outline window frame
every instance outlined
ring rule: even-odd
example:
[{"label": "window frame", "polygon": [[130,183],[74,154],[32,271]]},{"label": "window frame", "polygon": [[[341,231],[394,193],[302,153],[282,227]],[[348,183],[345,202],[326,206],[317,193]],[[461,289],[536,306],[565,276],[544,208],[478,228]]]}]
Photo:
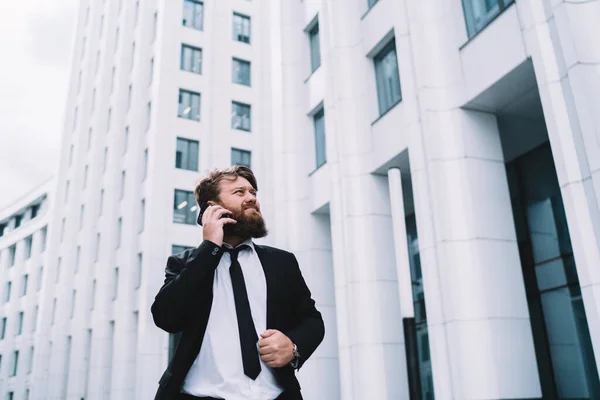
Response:
[{"label": "window frame", "polygon": [[[176,141],[175,168],[184,170],[193,171],[197,172],[199,165],[199,141],[185,138],[177,136]],[[178,167],[178,163],[179,145],[181,142],[185,147],[185,153],[180,162],[180,164]],[[195,157],[190,157],[190,155],[194,154],[193,148],[194,144],[196,146]],[[182,162],[187,159],[186,163]]]},{"label": "window frame", "polygon": [[[236,101],[232,101],[231,122],[231,128],[234,129],[248,132],[252,132],[252,105]],[[243,123],[245,115],[237,113],[237,111],[246,107],[248,111],[247,116],[248,125],[246,128]],[[236,125],[237,120],[239,120],[239,124]]]},{"label": "window frame", "polygon": [[[233,12],[232,19],[232,39],[237,42],[251,44],[252,29],[251,18],[250,16],[237,12]],[[245,35],[244,29],[246,26],[247,21],[247,35]],[[236,23],[236,19],[239,19],[241,23],[239,24]],[[239,31],[235,28],[240,28]],[[248,39],[246,40],[242,40],[240,39]]]},{"label": "window frame", "polygon": [[[252,86],[252,79],[251,75],[252,73],[251,62],[246,60],[241,59],[233,56],[232,61],[232,83],[250,87]],[[246,84],[243,79],[245,74],[241,73],[236,74],[236,62],[238,65],[238,71],[242,70],[242,66],[248,66],[248,74],[247,72],[248,81]],[[239,76],[239,82],[237,79]]]},{"label": "window frame", "polygon": [[[373,56],[373,62],[375,74],[375,79],[378,103],[379,117],[381,117],[396,105],[402,101],[402,95],[400,75],[395,39],[394,37],[388,42]],[[391,98],[389,102],[385,102],[386,93],[381,93],[384,88],[390,95],[393,88],[385,85],[385,82],[390,78],[382,73],[383,63],[386,58],[392,51],[395,56],[395,69],[398,86],[397,90],[398,94],[398,98]]]},{"label": "window frame", "polygon": [[[195,92],[185,89],[180,88],[178,95],[178,118],[199,122],[201,121],[200,112],[201,114],[201,93]],[[197,118],[193,118],[194,112],[193,104],[193,100],[196,96],[198,98],[197,105],[198,103],[198,108],[196,112]],[[184,98],[183,95],[189,95],[189,100],[186,105],[182,100]],[[187,108],[190,108],[190,111],[186,113]]]}]

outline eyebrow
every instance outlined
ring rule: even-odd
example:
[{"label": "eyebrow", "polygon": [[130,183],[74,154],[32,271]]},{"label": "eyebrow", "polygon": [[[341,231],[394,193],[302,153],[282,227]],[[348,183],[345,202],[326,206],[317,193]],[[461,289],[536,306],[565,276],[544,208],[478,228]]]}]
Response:
[{"label": "eyebrow", "polygon": [[239,186],[231,189],[232,192],[239,189],[253,191],[257,191],[251,186]]}]

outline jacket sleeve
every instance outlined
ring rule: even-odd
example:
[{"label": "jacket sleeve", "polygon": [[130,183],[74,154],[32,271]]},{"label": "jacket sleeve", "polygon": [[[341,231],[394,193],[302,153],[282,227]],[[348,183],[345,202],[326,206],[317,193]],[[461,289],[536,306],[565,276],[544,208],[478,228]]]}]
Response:
[{"label": "jacket sleeve", "polygon": [[302,275],[296,258],[292,254],[292,263],[291,276],[293,288],[292,298],[295,299],[295,314],[298,322],[295,327],[283,333],[288,336],[297,347],[300,354],[298,369],[303,365],[306,360],[310,357],[322,341],[324,337],[325,331],[323,320],[321,314],[315,307],[315,301],[311,298],[311,293]]},{"label": "jacket sleeve", "polygon": [[160,328],[170,333],[180,332],[190,327],[194,320],[192,316],[197,313],[198,305],[205,301],[210,301],[210,292],[212,285],[213,273],[218,265],[223,252],[221,247],[205,239],[198,248],[192,250],[187,259],[174,255],[168,258],[165,270],[165,281],[151,306],[151,310],[155,324]]}]

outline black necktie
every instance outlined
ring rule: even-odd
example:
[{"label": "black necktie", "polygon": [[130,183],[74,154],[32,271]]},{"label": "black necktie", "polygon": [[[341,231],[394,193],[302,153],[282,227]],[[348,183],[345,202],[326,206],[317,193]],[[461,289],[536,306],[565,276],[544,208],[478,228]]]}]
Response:
[{"label": "black necktie", "polygon": [[229,270],[231,278],[233,289],[240,341],[244,373],[254,381],[259,374],[261,369],[257,347],[258,338],[252,316],[242,270],[239,262],[237,258],[240,251],[250,247],[245,244],[234,249],[224,249],[231,254],[231,265]]}]

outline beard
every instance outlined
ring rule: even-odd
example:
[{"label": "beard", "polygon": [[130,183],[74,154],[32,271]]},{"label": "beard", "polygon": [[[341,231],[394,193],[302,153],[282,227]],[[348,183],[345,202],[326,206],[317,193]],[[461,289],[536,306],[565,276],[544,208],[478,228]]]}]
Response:
[{"label": "beard", "polygon": [[[225,236],[235,236],[243,238],[260,238],[265,237],[268,233],[264,220],[258,209],[253,206],[249,206],[244,210],[235,210],[232,214],[232,219],[236,220],[237,224],[225,224],[223,227]],[[252,207],[255,211],[249,211]]]}]

